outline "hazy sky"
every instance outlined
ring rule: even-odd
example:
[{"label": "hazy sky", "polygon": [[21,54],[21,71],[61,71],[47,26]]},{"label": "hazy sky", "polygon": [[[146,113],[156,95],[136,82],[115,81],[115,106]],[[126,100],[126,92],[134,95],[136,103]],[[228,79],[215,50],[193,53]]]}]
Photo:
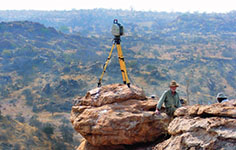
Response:
[{"label": "hazy sky", "polygon": [[103,8],[122,9],[126,9],[130,10],[131,8],[135,10],[167,11],[168,12],[175,11],[188,12],[186,11],[192,12],[196,11],[201,12],[228,12],[232,10],[236,10],[236,0],[2,0],[0,4],[0,10],[24,10],[22,9],[29,10],[60,10],[83,9]]}]

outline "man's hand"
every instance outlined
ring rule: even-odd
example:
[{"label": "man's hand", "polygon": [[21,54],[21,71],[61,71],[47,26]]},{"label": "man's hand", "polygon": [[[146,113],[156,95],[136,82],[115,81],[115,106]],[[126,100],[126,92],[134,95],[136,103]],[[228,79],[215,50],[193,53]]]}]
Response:
[{"label": "man's hand", "polygon": [[160,113],[160,112],[157,108],[155,112],[158,116]]}]

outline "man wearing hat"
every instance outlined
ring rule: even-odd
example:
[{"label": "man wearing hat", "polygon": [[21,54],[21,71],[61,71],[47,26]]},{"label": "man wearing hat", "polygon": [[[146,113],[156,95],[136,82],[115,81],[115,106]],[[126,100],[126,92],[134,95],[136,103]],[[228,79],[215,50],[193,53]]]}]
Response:
[{"label": "man wearing hat", "polygon": [[216,98],[219,103],[221,103],[229,100],[227,98],[224,94],[225,93],[218,93]]},{"label": "man wearing hat", "polygon": [[165,91],[160,98],[156,107],[156,114],[160,114],[160,110],[163,103],[165,104],[165,110],[167,115],[169,116],[173,116],[175,110],[179,107],[181,107],[180,98],[179,100],[179,95],[176,91],[176,89],[179,85],[174,80],[170,82],[169,87],[170,89]]}]

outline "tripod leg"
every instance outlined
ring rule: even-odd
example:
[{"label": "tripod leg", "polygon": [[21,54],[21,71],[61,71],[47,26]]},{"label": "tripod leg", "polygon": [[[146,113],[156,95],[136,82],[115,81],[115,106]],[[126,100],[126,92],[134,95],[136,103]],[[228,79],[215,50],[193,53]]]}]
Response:
[{"label": "tripod leg", "polygon": [[125,84],[129,85],[127,86],[130,87],[130,83],[128,77],[125,63],[122,51],[121,46],[120,44],[117,44],[117,48],[119,60],[121,72],[122,72],[122,76],[124,84]]},{"label": "tripod leg", "polygon": [[101,85],[101,82],[107,67],[109,61],[111,57],[115,44],[115,42],[112,46],[111,50],[107,59],[104,65],[103,70],[103,71],[100,78],[98,83],[98,87],[102,86]]}]

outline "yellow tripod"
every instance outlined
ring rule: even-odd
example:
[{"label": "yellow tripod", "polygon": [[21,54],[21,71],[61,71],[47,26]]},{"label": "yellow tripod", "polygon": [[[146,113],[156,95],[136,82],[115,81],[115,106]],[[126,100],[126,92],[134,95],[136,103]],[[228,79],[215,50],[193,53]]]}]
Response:
[{"label": "yellow tripod", "polygon": [[129,88],[130,86],[130,82],[128,78],[126,67],[123,54],[122,51],[120,43],[121,42],[120,37],[121,36],[115,36],[113,44],[111,50],[107,59],[104,66],[103,71],[98,83],[98,87],[102,86],[101,85],[101,82],[107,67],[108,63],[111,58],[112,53],[115,46],[116,44],[117,48],[119,61],[120,65],[120,69],[122,74],[123,82],[125,85],[126,83]]}]

